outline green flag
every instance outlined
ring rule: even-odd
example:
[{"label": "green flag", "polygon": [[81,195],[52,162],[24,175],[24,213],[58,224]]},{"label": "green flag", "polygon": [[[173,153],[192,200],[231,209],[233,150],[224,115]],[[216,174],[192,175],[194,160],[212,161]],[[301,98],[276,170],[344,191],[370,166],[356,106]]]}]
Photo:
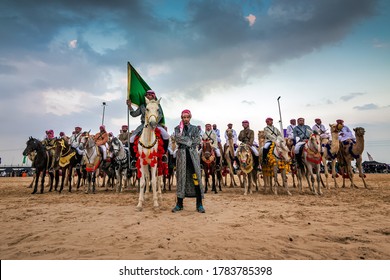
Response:
[{"label": "green flag", "polygon": [[146,91],[151,89],[149,86],[142,78],[130,63],[128,62],[127,68],[128,70],[128,93],[127,98],[130,99],[133,104],[138,105],[145,104],[145,95]]},{"label": "green flag", "polygon": [[[128,62],[127,66],[128,74],[128,81],[127,98],[131,100],[132,103],[138,106],[142,105],[140,104],[145,104],[145,97],[146,91],[151,89],[149,86],[138,73],[132,65]],[[165,124],[165,120],[163,112],[161,112],[162,116],[162,119],[160,120],[160,124],[164,126]]]}]

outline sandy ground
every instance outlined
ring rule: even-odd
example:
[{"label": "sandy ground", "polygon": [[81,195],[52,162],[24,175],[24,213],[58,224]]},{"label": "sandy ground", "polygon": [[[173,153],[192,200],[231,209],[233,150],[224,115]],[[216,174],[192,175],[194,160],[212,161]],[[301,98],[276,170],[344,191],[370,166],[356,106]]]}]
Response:
[{"label": "sandy ground", "polygon": [[244,190],[239,187],[234,188],[224,187],[222,192],[206,194],[204,202],[206,214],[195,212],[195,199],[185,199],[183,212],[170,213],[175,203],[175,190],[164,193],[160,208],[154,211],[150,195],[142,212],[136,212],[138,197],[136,188],[128,189],[121,193],[99,189],[96,194],[84,194],[82,190],[70,193],[66,190],[61,194],[54,192],[32,195],[27,186],[31,178],[0,178],[0,205],[1,209],[0,254],[1,259],[28,260],[32,259],[49,260],[87,259],[138,260],[176,259],[181,260],[236,260],[260,259],[281,260],[328,260],[343,259],[352,260],[365,259],[390,260],[390,174],[368,174],[367,179],[370,189],[364,189],[361,180],[357,178],[359,189],[341,188],[325,189],[322,196],[312,196],[306,186],[304,194],[299,194],[296,189],[291,188],[292,196],[288,196],[281,190],[277,196],[259,191],[247,196],[243,195]]}]

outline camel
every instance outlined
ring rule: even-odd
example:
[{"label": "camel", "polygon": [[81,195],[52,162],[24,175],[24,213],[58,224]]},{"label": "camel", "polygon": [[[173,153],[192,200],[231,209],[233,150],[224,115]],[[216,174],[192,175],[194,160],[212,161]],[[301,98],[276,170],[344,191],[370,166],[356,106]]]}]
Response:
[{"label": "camel", "polygon": [[337,175],[336,170],[336,165],[337,155],[339,151],[339,142],[338,138],[339,130],[337,124],[329,124],[331,132],[331,141],[327,138],[323,138],[321,141],[322,145],[322,163],[323,163],[326,181],[325,188],[329,188],[328,180],[329,174],[327,162],[329,161],[331,162],[332,170],[332,177],[334,181],[334,185],[336,189],[338,186],[336,179]]},{"label": "camel", "polygon": [[[362,154],[364,150],[364,140],[365,128],[361,127],[354,128],[356,139],[356,143],[352,143],[352,142],[348,145],[342,145],[338,154],[338,158],[339,166],[342,172],[342,174],[346,173],[349,178],[351,182],[351,188],[358,188],[354,183],[352,167],[351,161],[356,160],[356,166],[359,172],[359,177],[361,177],[365,188],[368,188],[364,178],[365,176],[362,169]],[[345,187],[345,176],[343,176],[343,183],[342,187]]]},{"label": "camel", "polygon": [[226,132],[228,139],[227,143],[225,144],[225,148],[223,153],[224,159],[228,167],[228,172],[226,175],[225,180],[225,184],[226,186],[227,178],[227,174],[229,174],[231,179],[230,182],[230,187],[236,187],[237,185],[236,180],[235,182],[234,175],[232,162],[235,158],[234,153],[234,145],[232,129],[227,129]]}]

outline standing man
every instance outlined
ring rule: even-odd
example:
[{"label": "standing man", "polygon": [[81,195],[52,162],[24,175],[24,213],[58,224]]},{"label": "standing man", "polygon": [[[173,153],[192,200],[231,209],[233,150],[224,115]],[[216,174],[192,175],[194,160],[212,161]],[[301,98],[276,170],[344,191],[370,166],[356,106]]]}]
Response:
[{"label": "standing man", "polygon": [[176,170],[177,182],[177,201],[176,205],[171,211],[175,213],[183,210],[183,201],[185,197],[196,197],[196,208],[199,213],[206,213],[202,203],[202,199],[204,194],[204,188],[202,184],[201,176],[200,159],[197,149],[200,144],[199,130],[196,126],[189,124],[192,116],[190,110],[184,110],[181,114],[181,121],[179,125],[175,127],[174,134],[175,132],[175,139],[178,146]]}]

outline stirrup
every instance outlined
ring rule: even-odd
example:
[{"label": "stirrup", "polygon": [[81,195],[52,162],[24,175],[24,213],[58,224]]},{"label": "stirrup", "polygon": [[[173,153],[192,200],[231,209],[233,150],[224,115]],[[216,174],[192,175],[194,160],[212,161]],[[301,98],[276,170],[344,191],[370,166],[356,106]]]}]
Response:
[{"label": "stirrup", "polygon": [[220,165],[218,163],[216,166],[216,171],[220,171],[221,169]]},{"label": "stirrup", "polygon": [[197,207],[197,211],[200,213],[205,213],[205,210],[203,206],[201,205]]},{"label": "stirrup", "polygon": [[130,163],[130,169],[135,170],[136,168],[136,161],[134,160],[133,159]]},{"label": "stirrup", "polygon": [[172,210],[173,213],[175,213],[183,210],[183,207],[178,205],[176,205]]}]

